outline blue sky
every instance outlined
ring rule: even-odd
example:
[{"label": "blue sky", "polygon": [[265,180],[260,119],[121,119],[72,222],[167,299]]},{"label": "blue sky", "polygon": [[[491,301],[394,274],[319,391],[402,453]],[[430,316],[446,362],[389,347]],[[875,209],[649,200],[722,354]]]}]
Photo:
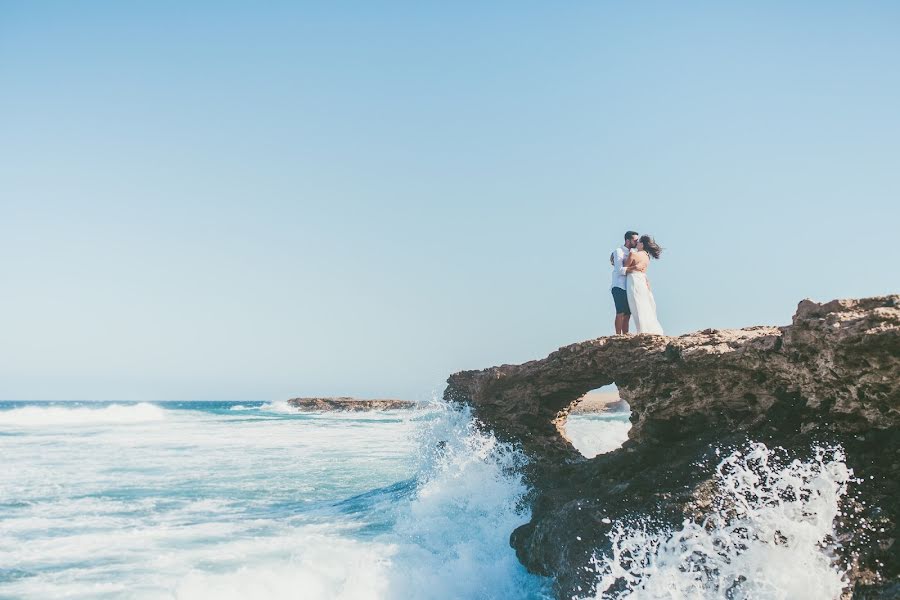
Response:
[{"label": "blue sky", "polygon": [[703,328],[788,323],[797,302],[900,292],[900,208],[900,7],[894,2],[705,3],[537,2],[470,3],[0,2],[0,315],[0,399],[274,399],[313,394],[428,398],[453,371],[540,358],[562,345],[613,332],[607,256],[627,228],[654,234],[666,251],[650,271],[663,325],[673,335]]}]

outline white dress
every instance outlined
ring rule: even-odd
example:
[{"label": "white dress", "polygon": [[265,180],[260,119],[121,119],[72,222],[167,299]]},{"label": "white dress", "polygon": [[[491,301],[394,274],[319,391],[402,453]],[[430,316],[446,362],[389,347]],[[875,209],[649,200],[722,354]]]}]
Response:
[{"label": "white dress", "polygon": [[663,336],[663,330],[657,318],[656,304],[652,293],[648,285],[645,273],[638,271],[632,271],[627,274],[626,287],[628,302],[637,333],[658,334]]}]

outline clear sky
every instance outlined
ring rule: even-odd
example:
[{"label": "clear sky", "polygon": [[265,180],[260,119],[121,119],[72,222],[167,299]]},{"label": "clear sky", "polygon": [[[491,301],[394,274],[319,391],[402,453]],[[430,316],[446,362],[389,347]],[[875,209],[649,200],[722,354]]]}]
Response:
[{"label": "clear sky", "polygon": [[627,228],[654,234],[666,251],[650,268],[662,324],[672,335],[709,327],[787,324],[798,302],[900,292],[900,4],[893,2],[265,2],[0,2],[0,399],[276,399],[313,394],[428,398],[453,371],[537,359],[563,345],[613,332],[608,257]]}]

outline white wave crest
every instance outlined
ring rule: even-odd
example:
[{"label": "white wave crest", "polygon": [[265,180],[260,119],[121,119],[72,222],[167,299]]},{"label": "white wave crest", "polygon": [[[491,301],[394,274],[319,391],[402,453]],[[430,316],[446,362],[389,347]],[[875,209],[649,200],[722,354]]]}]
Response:
[{"label": "white wave crest", "polygon": [[131,405],[120,405],[116,404],[97,408],[78,406],[74,407],[52,406],[29,406],[4,411],[0,411],[0,426],[27,427],[56,426],[75,426],[105,424],[123,424],[165,420],[166,411],[161,407],[148,403],[139,403]]},{"label": "white wave crest", "polygon": [[[847,468],[843,452],[835,448],[817,448],[811,461],[781,461],[780,454],[757,442],[745,453],[735,451],[718,465],[716,479],[719,494],[712,513],[702,524],[686,521],[680,531],[653,532],[647,524],[619,525],[611,532],[612,557],[594,557],[598,573],[597,597],[636,600],[688,599],[707,600],[726,598],[733,600],[819,600],[839,598],[846,585],[844,574],[835,566],[829,552],[835,543],[834,520],[840,514],[839,503],[852,479],[852,471]],[[616,583],[625,587],[614,592]]]},{"label": "white wave crest", "polygon": [[275,401],[266,403],[260,406],[259,410],[272,412],[282,414],[296,414],[299,412],[297,408],[282,400],[283,401]]},{"label": "white wave crest", "polygon": [[529,512],[521,508],[521,502],[528,490],[522,478],[521,469],[525,462],[524,454],[509,444],[499,442],[493,435],[480,430],[468,411],[455,412],[445,407],[436,409],[445,412],[422,437],[423,442],[420,454],[424,459],[417,494],[400,514],[391,540],[399,546],[397,563],[403,565],[403,570],[394,574],[389,597],[433,599],[466,598],[545,598],[550,581],[526,573],[509,544],[509,533],[530,518]]}]

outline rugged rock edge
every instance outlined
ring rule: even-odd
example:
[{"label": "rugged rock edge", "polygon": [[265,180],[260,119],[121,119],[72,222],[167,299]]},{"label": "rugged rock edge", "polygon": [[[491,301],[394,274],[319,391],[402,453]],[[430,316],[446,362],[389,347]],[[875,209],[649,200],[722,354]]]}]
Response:
[{"label": "rugged rock edge", "polygon": [[[526,476],[533,488],[531,521],[512,532],[510,541],[522,563],[532,572],[554,577],[559,598],[594,593],[595,576],[586,568],[594,551],[608,550],[609,523],[643,513],[676,526],[685,518],[702,518],[711,487],[715,447],[729,447],[753,440],[783,447],[798,456],[806,456],[814,444],[842,444],[849,464],[860,479],[849,507],[856,516],[838,527],[840,559],[850,578],[849,598],[900,598],[900,546],[896,545],[900,498],[900,295],[826,302],[801,301],[789,327],[753,327],[737,330],[706,330],[677,337],[656,336],[604,337],[563,347],[541,360],[452,374],[444,394],[446,400],[471,406],[476,417],[501,438],[519,443],[531,460]],[[567,414],[585,392],[614,382],[632,409],[630,438],[619,450],[590,459],[583,458],[560,433]]]}]

